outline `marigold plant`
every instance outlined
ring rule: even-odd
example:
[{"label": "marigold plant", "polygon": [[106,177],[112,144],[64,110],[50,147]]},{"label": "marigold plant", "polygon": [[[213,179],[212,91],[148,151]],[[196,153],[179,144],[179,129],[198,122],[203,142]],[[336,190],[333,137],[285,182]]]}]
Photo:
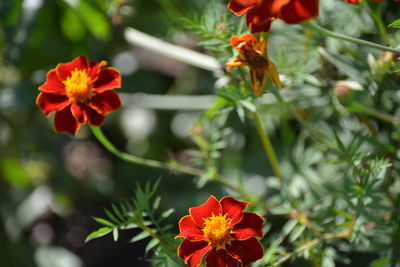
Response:
[{"label": "marigold plant", "polygon": [[[219,267],[337,266],[400,267],[400,44],[400,1],[364,0],[186,0],[166,1],[127,0],[23,1],[0,1],[0,73],[0,266],[55,266],[68,262],[71,267],[90,266]],[[111,250],[109,243],[97,242],[101,236],[122,243]],[[88,54],[93,59],[107,59],[113,67],[109,67],[106,61],[94,61],[76,54]],[[56,135],[49,127],[43,113],[52,121]],[[107,208],[100,210],[90,203],[101,203]]]}]

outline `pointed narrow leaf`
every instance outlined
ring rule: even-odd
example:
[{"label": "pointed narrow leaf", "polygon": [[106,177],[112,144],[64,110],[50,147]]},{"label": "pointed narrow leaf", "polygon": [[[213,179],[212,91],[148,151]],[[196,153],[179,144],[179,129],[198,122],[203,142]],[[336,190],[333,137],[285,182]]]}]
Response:
[{"label": "pointed narrow leaf", "polygon": [[153,210],[157,210],[159,206],[161,201],[161,197],[159,196],[157,196],[154,201],[153,204]]},{"label": "pointed narrow leaf", "polygon": [[119,234],[118,228],[114,228],[113,231],[113,238],[115,242],[118,240]]},{"label": "pointed narrow leaf", "polygon": [[112,227],[112,228],[116,227],[116,225],[109,221],[102,218],[94,217],[93,219],[97,222],[106,226]]},{"label": "pointed narrow leaf", "polygon": [[147,245],[145,249],[146,254],[147,253],[157,245],[159,244],[159,240],[157,239],[152,239]]},{"label": "pointed narrow leaf", "polygon": [[147,232],[144,231],[140,233],[131,239],[130,242],[133,243],[141,240],[151,235]]},{"label": "pointed narrow leaf", "polygon": [[112,208],[117,217],[123,222],[125,220],[123,215],[118,207],[113,204],[112,203]]},{"label": "pointed narrow leaf", "polygon": [[86,243],[93,239],[101,237],[106,235],[112,231],[112,229],[108,227],[103,227],[97,230],[98,231],[93,232],[87,236],[86,240],[85,238],[85,243]]},{"label": "pointed narrow leaf", "polygon": [[389,27],[396,28],[400,28],[400,19],[398,19],[396,20],[387,26]]},{"label": "pointed narrow leaf", "polygon": [[119,224],[120,222],[114,215],[114,214],[107,209],[104,209],[105,212],[108,218],[114,222],[114,223]]}]

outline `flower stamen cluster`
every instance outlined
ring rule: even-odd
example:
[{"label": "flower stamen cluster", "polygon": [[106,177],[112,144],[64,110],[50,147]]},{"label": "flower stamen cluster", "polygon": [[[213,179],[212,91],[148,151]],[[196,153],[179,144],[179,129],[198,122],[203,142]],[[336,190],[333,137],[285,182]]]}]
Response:
[{"label": "flower stamen cluster", "polygon": [[86,70],[74,69],[71,74],[63,83],[66,89],[66,96],[73,102],[82,102],[82,103],[91,98],[94,94],[90,78]]},{"label": "flower stamen cluster", "polygon": [[227,214],[216,216],[213,213],[212,216],[204,219],[205,227],[201,230],[203,231],[207,241],[218,249],[225,249],[225,244],[230,244],[232,239],[230,235],[232,228],[231,224],[232,220],[226,216]]}]

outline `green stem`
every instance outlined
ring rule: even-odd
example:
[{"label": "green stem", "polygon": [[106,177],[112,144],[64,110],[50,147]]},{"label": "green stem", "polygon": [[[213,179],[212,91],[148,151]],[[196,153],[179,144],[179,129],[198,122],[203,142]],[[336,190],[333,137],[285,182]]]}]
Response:
[{"label": "green stem", "polygon": [[282,179],[282,175],[276,155],[276,154],[266,131],[263,125],[261,118],[257,112],[253,112],[252,115],[259,135],[263,145],[263,147],[266,153],[271,166],[275,176],[280,179]]},{"label": "green stem", "polygon": [[165,169],[174,172],[179,172],[191,175],[198,176],[202,175],[203,173],[202,171],[197,169],[185,166],[180,165],[179,163],[175,162],[164,163],[159,161],[141,158],[121,151],[114,146],[107,138],[102,131],[100,127],[90,125],[90,129],[99,142],[110,152],[122,160],[132,163],[144,166],[156,168]]},{"label": "green stem", "polygon": [[380,111],[375,109],[369,108],[361,104],[357,103],[358,104],[354,104],[350,107],[350,111],[354,111],[352,110],[353,108],[355,112],[361,112],[369,115],[384,121],[391,123],[395,125],[399,125],[400,123],[400,119],[391,115]]},{"label": "green stem", "polygon": [[[166,163],[154,160],[146,159],[141,158],[121,151],[112,144],[107,138],[102,131],[100,127],[89,125],[90,128],[93,134],[102,145],[110,152],[122,160],[131,163],[139,165],[167,170],[173,173],[182,173],[195,176],[200,176],[204,175],[204,171],[194,168],[180,165],[177,161],[173,161]],[[217,182],[236,192],[246,199],[253,199],[255,198],[242,188],[232,183],[226,178],[217,173],[216,172],[212,180],[212,181]]]},{"label": "green stem", "polygon": [[323,35],[330,37],[347,41],[360,45],[367,46],[372,48],[379,49],[385,51],[391,52],[395,54],[400,54],[400,50],[389,47],[388,47],[371,42],[352,37],[342,34],[331,31],[322,27],[316,23],[314,22],[307,22],[302,24],[305,26]]},{"label": "green stem", "polygon": [[301,253],[309,250],[313,248],[322,242],[326,240],[337,239],[347,239],[350,237],[348,232],[346,229],[345,231],[337,233],[337,234],[330,233],[324,234],[321,238],[315,239],[312,240],[299,247],[294,251],[290,253],[287,254],[271,265],[269,266],[279,266],[283,263],[287,261],[294,256]]},{"label": "green stem", "polygon": [[319,244],[322,240],[320,239],[315,239],[310,241],[298,248],[294,251],[284,256],[277,261],[272,264],[271,266],[279,266],[283,263],[290,259],[292,257],[298,254],[311,249]]},{"label": "green stem", "polygon": [[286,102],[284,98],[283,98],[278,90],[272,87],[271,89],[271,93],[275,96],[280,104],[287,108],[287,109],[298,122],[307,129],[311,137],[312,138],[317,142],[324,146],[328,150],[336,154],[339,152],[336,148],[332,147],[327,140],[327,138],[322,135],[318,132],[314,130],[312,126],[305,120],[302,117],[293,107],[290,103]]},{"label": "green stem", "polygon": [[388,40],[386,29],[384,22],[382,18],[380,8],[381,10],[382,5],[374,3],[368,1],[364,1],[360,4],[367,7],[368,8],[372,18],[373,18],[377,26],[381,36],[382,39],[386,44]]}]

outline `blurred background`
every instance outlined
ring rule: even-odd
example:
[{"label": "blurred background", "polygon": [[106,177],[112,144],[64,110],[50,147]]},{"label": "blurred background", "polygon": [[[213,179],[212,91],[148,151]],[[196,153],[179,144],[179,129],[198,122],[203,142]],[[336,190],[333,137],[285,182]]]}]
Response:
[{"label": "blurred background", "polygon": [[[44,82],[47,71],[60,62],[67,62],[80,55],[86,55],[93,61],[107,60],[109,64],[119,69],[123,76],[123,87],[118,92],[134,95],[142,93],[159,94],[212,94],[214,79],[212,74],[131,45],[124,38],[123,29],[128,26],[188,48],[198,49],[197,43],[176,21],[176,13],[195,13],[202,9],[205,1],[107,0],[0,0],[0,256],[0,266],[74,267],[89,266],[146,266],[146,256],[141,243],[133,244],[128,243],[135,231],[128,231],[121,236],[121,241],[114,243],[111,236],[84,243],[85,237],[99,226],[91,217],[104,217],[103,208],[108,208],[110,204],[131,197],[136,184],[163,178],[161,183],[162,207],[181,209],[180,213],[171,219],[175,225],[178,216],[187,212],[187,208],[194,198],[189,189],[196,188],[190,177],[172,175],[168,172],[127,164],[115,158],[103,148],[91,135],[87,127],[82,127],[76,138],[62,134],[56,134],[52,128],[52,118],[47,119],[35,105],[39,85]],[[137,155],[160,160],[176,159],[183,160],[188,157],[187,148],[191,144],[188,130],[200,111],[155,110],[133,104],[125,106],[107,117],[103,130],[113,143],[121,149]]]},{"label": "blurred background", "polygon": [[[91,217],[104,217],[104,208],[132,196],[136,185],[162,178],[158,193],[162,196],[161,209],[175,208],[175,212],[169,219],[176,233],[179,218],[187,214],[188,208],[201,203],[212,194],[219,198],[227,194],[220,185],[208,183],[200,190],[201,181],[185,175],[174,175],[165,171],[128,164],[114,157],[99,144],[84,125],[76,137],[54,133],[51,116],[48,120],[35,104],[39,86],[45,81],[47,71],[80,55],[85,55],[96,61],[104,60],[121,71],[123,78],[122,88],[118,90],[124,104],[121,109],[107,116],[102,130],[117,147],[132,154],[161,161],[174,160],[190,165],[193,157],[191,149],[200,143],[190,134],[197,131],[191,128],[203,111],[213,103],[215,90],[226,82],[220,74],[190,66],[128,42],[124,34],[125,27],[131,27],[168,42],[204,53],[203,47],[210,48],[222,63],[231,57],[228,32],[245,30],[243,19],[225,31],[227,25],[217,21],[232,15],[224,8],[228,1],[182,0],[0,0],[0,267],[97,267],[148,266],[145,250],[146,240],[133,244],[128,241],[138,232],[134,230],[123,231],[118,242],[113,241],[111,235],[84,243],[86,236],[100,227]],[[352,101],[373,105],[391,114],[400,114],[397,76],[385,77],[393,64],[392,58],[379,51],[312,34],[298,25],[291,26],[275,21],[269,42],[270,56],[277,65],[287,89],[283,94],[295,104],[303,117],[331,137],[330,127],[335,128],[344,141],[348,141],[368,131],[363,123],[353,117],[342,105]],[[289,212],[296,208],[308,210],[322,199],[328,208],[336,201],[336,195],[330,195],[332,188],[349,185],[347,181],[335,182],[348,170],[347,166],[338,165],[310,140],[296,121],[268,94],[261,110],[270,114],[265,123],[281,162],[284,175],[291,179],[282,192],[268,164],[252,122],[241,117],[239,112],[232,112],[221,124],[215,123],[211,143],[223,140],[223,153],[211,150],[225,176],[240,180],[250,193],[266,197],[271,205],[288,202]],[[321,3],[319,22],[330,29],[394,46],[400,41],[400,34],[392,32],[387,42],[384,30],[379,38],[376,24],[366,10],[340,1],[326,0]],[[356,266],[365,266],[379,256],[374,251],[350,252],[346,254]],[[385,26],[400,16],[397,4],[390,2],[381,9]],[[270,216],[267,222],[276,233],[287,222],[279,217]],[[349,86],[335,87],[336,80],[349,79],[357,82],[354,90]],[[196,95],[202,97],[180,100],[179,105],[173,100],[176,95]],[[381,88],[386,90],[379,99],[370,97]],[[181,19],[183,16],[200,22],[199,27]],[[392,131],[390,124],[382,124],[382,134]],[[398,129],[393,131],[396,136],[386,142],[400,141]],[[305,261],[299,260],[292,266],[310,266]],[[160,95],[172,96],[167,102]]]}]

